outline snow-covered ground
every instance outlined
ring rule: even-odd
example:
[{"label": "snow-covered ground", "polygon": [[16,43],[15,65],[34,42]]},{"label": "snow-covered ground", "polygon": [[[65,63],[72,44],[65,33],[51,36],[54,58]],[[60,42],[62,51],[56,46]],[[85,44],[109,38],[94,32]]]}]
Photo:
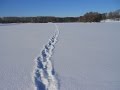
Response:
[{"label": "snow-covered ground", "polygon": [[100,21],[103,22],[120,22],[120,20],[116,21],[118,20],[107,19],[105,20]]},{"label": "snow-covered ground", "polygon": [[[8,25],[8,24],[4,25],[0,24],[0,90],[34,90],[35,86],[39,90],[46,89],[38,87],[41,86],[41,82],[49,90],[57,90],[57,85],[60,86],[60,90],[120,90],[120,47],[120,23],[64,23],[60,24],[60,23],[55,24],[49,23],[47,24],[12,24]],[[58,37],[55,31],[58,28],[60,32]],[[37,83],[34,81],[37,80]]]},{"label": "snow-covered ground", "polygon": [[60,32],[59,39],[55,49],[54,57],[55,68],[58,73],[60,80],[61,90],[120,90],[120,42],[120,23],[94,23],[88,24],[90,23],[85,24],[79,23],[74,24],[70,23],[72,24],[58,24]]},{"label": "snow-covered ground", "polygon": [[34,85],[32,75],[35,63],[35,59],[38,54],[39,54],[43,47],[48,41],[50,37],[54,34],[55,26],[50,24],[17,24],[11,25],[11,24],[9,25],[1,25],[0,28],[0,90],[34,90]]}]

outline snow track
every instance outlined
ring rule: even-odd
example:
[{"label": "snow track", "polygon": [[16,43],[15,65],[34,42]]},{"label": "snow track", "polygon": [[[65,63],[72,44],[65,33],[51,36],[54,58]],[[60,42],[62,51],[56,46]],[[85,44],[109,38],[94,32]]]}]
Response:
[{"label": "snow track", "polygon": [[56,30],[54,35],[53,35],[51,39],[49,39],[48,44],[45,45],[40,55],[35,59],[35,63],[36,63],[35,65],[34,76],[35,90],[58,90],[58,82],[54,68],[53,62],[52,62],[51,58],[53,54],[53,51],[55,47],[55,43],[56,44],[59,33],[59,31],[57,26],[55,23]]}]

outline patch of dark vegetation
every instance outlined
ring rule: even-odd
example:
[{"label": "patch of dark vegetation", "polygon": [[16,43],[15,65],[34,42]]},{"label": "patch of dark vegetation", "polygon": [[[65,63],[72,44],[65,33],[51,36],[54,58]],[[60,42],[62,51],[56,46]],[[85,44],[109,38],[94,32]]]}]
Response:
[{"label": "patch of dark vegetation", "polygon": [[48,16],[44,16],[30,17],[0,17],[0,23],[46,23],[51,22],[55,23],[60,22],[60,23],[65,22],[100,22],[101,20],[110,19],[116,20],[120,20],[120,9],[112,12],[106,13],[91,12],[88,12],[82,16],[78,17],[60,17]]}]

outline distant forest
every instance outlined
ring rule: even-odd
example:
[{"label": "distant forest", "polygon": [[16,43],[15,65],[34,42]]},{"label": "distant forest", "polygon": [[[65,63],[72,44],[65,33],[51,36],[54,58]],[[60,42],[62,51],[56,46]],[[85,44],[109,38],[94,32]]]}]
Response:
[{"label": "distant forest", "polygon": [[120,20],[120,9],[112,12],[106,13],[91,12],[88,12],[82,16],[78,17],[60,17],[46,16],[29,17],[0,17],[0,23],[46,23],[51,22],[55,23],[59,22],[63,23],[61,22],[100,22],[101,20],[110,19],[116,20]]}]

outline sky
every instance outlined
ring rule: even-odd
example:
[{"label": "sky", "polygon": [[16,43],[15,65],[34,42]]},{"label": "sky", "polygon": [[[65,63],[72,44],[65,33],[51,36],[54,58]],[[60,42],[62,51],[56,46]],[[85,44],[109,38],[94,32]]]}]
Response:
[{"label": "sky", "polygon": [[63,17],[78,16],[85,14],[87,12],[92,11],[96,11],[102,13],[112,11],[119,9],[120,9],[120,0],[0,0],[0,16],[59,16]]}]

